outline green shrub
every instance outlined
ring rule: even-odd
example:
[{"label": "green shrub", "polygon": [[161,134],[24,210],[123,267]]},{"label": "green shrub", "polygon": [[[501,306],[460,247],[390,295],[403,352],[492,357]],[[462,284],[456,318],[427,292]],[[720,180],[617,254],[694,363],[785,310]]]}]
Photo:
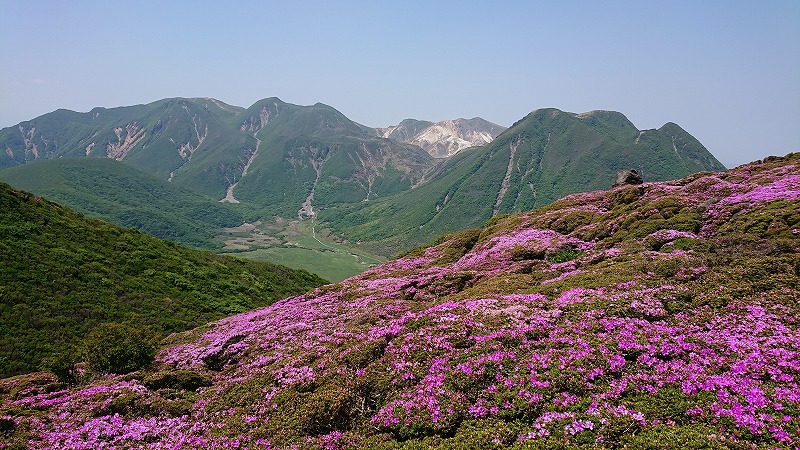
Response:
[{"label": "green shrub", "polygon": [[144,378],[143,383],[147,388],[152,390],[167,389],[176,389],[190,391],[196,391],[202,387],[207,387],[211,385],[211,379],[205,374],[191,370],[175,370],[173,371],[163,371],[150,374]]},{"label": "green shrub", "polygon": [[552,263],[561,263],[571,261],[581,256],[584,252],[579,250],[568,248],[560,249],[555,252],[548,257],[547,260]]},{"label": "green shrub", "polygon": [[151,327],[129,323],[112,323],[100,324],[87,334],[82,343],[83,355],[91,370],[100,373],[124,374],[138,370],[147,366],[153,361],[157,346],[157,334]]},{"label": "green shrub", "polygon": [[63,348],[58,351],[52,353],[44,358],[40,366],[40,370],[48,371],[55,375],[60,382],[72,384],[76,382],[75,365],[78,361],[75,352],[73,348]]}]

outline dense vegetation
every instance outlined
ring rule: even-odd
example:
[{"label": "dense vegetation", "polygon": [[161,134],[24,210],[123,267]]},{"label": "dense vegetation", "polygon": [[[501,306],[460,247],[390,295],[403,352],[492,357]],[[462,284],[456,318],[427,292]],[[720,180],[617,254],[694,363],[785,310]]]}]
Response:
[{"label": "dense vegetation", "polygon": [[143,172],[128,164],[105,158],[61,158],[52,160],[45,160],[0,171],[0,181],[68,206],[76,211],[126,227],[132,227],[156,237],[173,241],[196,248],[213,248],[212,239],[221,227],[236,227],[246,220],[253,211],[247,211],[248,217],[235,205],[222,203]]},{"label": "dense vegetation", "polygon": [[483,226],[444,236],[436,245],[414,249],[402,257],[337,284],[169,337],[148,369],[119,376],[88,377],[67,387],[45,372],[0,381],[0,434],[3,443],[16,448],[381,448],[474,448],[569,449],[672,448],[749,449],[796,448],[800,440],[800,154],[751,164],[718,174],[702,173],[679,180],[573,195],[530,213],[497,216]]},{"label": "dense vegetation", "polygon": [[[81,342],[80,353],[88,368],[94,373],[103,374],[109,373],[118,374],[124,374],[145,368],[151,364],[155,356],[158,345],[158,334],[150,327],[127,323],[108,322],[99,325],[91,330]],[[70,371],[69,362],[66,363],[66,374],[62,375],[62,380],[73,383],[78,378],[74,369]]]},{"label": "dense vegetation", "polygon": [[86,218],[66,208],[4,184],[0,184],[0,377],[36,370],[49,355],[74,353],[76,344],[92,329],[101,323],[130,321],[155,327],[162,333],[182,331],[219,318],[269,304],[290,294],[297,294],[324,283],[322,279],[306,272],[266,263],[247,261],[184,248],[171,242],[159,240],[132,229],[123,228],[98,220]]}]

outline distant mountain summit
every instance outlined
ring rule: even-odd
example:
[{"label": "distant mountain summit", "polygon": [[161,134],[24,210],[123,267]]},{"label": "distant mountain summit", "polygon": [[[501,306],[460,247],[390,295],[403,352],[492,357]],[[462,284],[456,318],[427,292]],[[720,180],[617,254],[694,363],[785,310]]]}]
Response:
[{"label": "distant mountain summit", "polygon": [[381,136],[398,141],[416,145],[422,148],[435,158],[444,158],[452,156],[465,149],[471,147],[486,145],[507,128],[477,117],[470,119],[460,119],[442,121],[435,123],[411,119],[404,120],[396,126],[376,129]]}]

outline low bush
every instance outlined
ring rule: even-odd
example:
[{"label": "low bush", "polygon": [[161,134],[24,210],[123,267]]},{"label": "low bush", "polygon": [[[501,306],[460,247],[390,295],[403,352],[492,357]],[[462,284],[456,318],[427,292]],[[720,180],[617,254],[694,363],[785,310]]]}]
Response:
[{"label": "low bush", "polygon": [[82,342],[82,353],[90,369],[95,372],[102,373],[125,374],[147,367],[154,359],[157,347],[158,335],[151,327],[127,323],[115,323],[111,322],[99,325],[89,332]]}]

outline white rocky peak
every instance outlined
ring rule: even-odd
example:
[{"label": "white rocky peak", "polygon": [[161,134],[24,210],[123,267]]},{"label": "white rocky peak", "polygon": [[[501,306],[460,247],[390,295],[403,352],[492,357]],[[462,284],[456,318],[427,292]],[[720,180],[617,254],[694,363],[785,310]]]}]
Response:
[{"label": "white rocky peak", "polygon": [[381,128],[376,128],[376,129],[378,136],[385,138],[389,138],[391,134],[397,127],[398,126],[389,126],[391,127]]},{"label": "white rocky peak", "polygon": [[[416,145],[424,149],[432,156],[438,158],[444,158],[452,156],[464,149],[469,147],[485,145],[489,143],[506,128],[492,123],[480,118],[464,119],[447,120],[435,123],[421,129],[410,138],[400,139],[404,142]],[[399,125],[377,130],[385,137],[398,139],[403,122]]]}]

